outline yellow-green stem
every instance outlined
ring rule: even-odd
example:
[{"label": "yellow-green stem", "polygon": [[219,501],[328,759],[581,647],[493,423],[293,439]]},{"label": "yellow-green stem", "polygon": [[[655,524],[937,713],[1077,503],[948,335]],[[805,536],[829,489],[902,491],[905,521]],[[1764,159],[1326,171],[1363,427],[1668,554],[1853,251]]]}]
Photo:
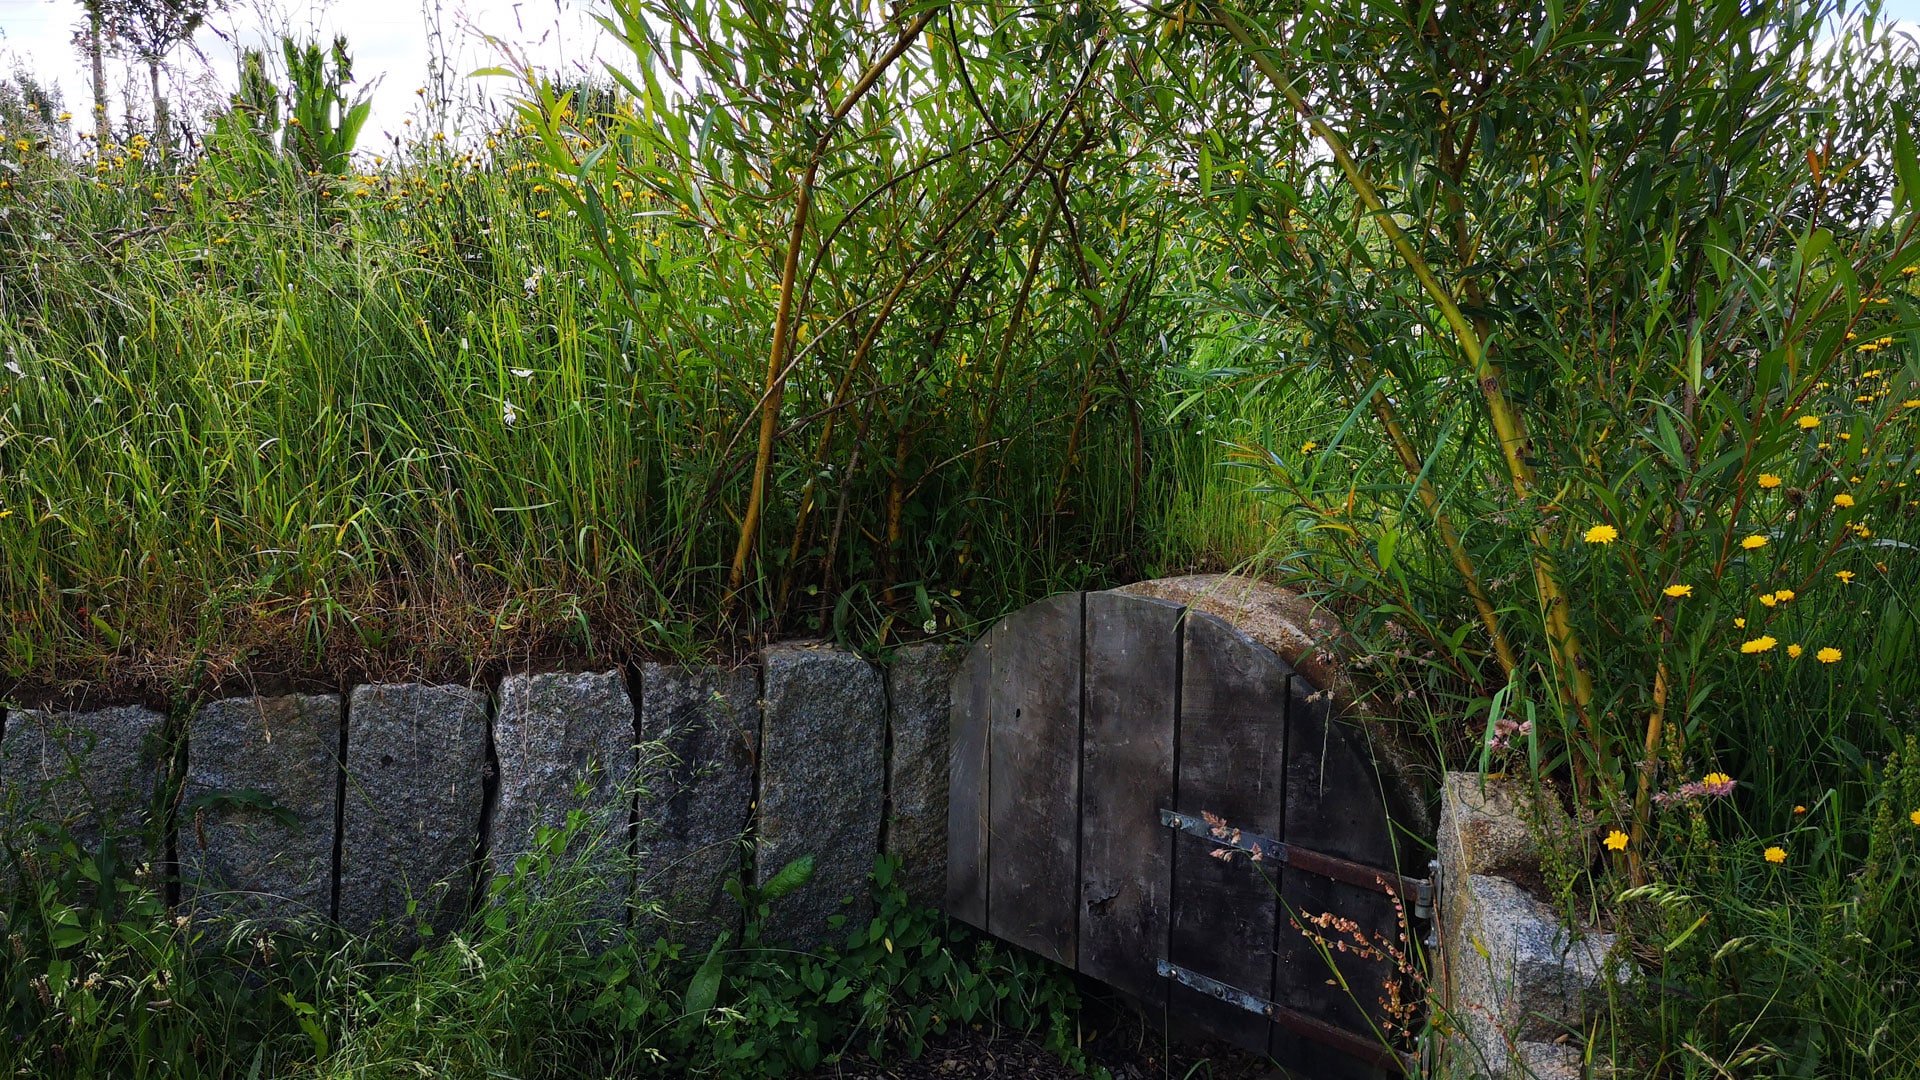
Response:
[{"label": "yellow-green stem", "polygon": [[[1396,221],[1339,136],[1305,101],[1274,63],[1265,45],[1257,41],[1228,7],[1215,2],[1210,5],[1218,19],[1301,120],[1329,148],[1344,176],[1446,320],[1481,390],[1516,494],[1524,500],[1533,493],[1534,474],[1525,457],[1526,436],[1524,426],[1505,392],[1499,370],[1488,361],[1482,341],[1446,286],[1440,281]],[[1573,706],[1593,750],[1598,751],[1598,738],[1587,710],[1591,697],[1591,679],[1581,666],[1579,640],[1567,613],[1567,601],[1547,554],[1549,538],[1544,525],[1533,529],[1532,571],[1562,694]],[[1577,774],[1584,765],[1577,756],[1573,763]]]}]

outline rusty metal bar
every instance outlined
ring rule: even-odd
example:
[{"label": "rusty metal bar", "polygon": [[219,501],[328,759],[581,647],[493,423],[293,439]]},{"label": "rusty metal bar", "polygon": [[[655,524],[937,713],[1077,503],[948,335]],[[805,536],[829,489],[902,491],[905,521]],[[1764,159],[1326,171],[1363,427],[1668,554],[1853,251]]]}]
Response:
[{"label": "rusty metal bar", "polygon": [[1325,854],[1262,835],[1242,830],[1225,823],[1217,824],[1163,807],[1160,812],[1161,824],[1200,837],[1221,847],[1246,852],[1256,861],[1271,861],[1372,891],[1397,894],[1416,900],[1415,917],[1423,917],[1418,908],[1424,905],[1430,912],[1433,886],[1429,879],[1416,879]]},{"label": "rusty metal bar", "polygon": [[1406,1057],[1381,1043],[1241,990],[1161,959],[1157,964],[1158,973],[1198,992],[1235,1007],[1264,1017],[1283,1028],[1390,1071],[1405,1075],[1410,1073]]}]

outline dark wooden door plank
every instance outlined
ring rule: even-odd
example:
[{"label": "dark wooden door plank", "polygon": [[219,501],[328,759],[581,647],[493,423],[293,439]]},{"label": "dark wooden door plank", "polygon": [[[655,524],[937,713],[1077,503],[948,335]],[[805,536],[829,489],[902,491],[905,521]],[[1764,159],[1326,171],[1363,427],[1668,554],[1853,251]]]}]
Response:
[{"label": "dark wooden door plank", "polygon": [[1083,638],[1082,621],[1083,593],[1065,593],[1040,601],[1003,620],[995,629],[988,757],[990,839],[988,927],[992,934],[1067,966],[1074,966],[1077,913],[1079,773]]},{"label": "dark wooden door plank", "polygon": [[1172,805],[1172,770],[1181,608],[1164,601],[1095,591],[1086,596],[1086,706],[1082,763],[1079,970],[1150,1004],[1164,1004],[1168,984],[1154,969],[1167,939],[1172,831],[1159,825],[1158,810]]},{"label": "dark wooden door plank", "polygon": [[[1395,954],[1406,955],[1409,944],[1391,898],[1380,893],[1295,870],[1283,878],[1276,1001],[1329,1023],[1365,1034],[1387,1017],[1383,1002],[1393,998],[1417,996],[1419,990],[1397,970]],[[1397,869],[1386,805],[1363,730],[1333,714],[1330,698],[1296,675],[1290,688],[1285,840],[1289,843],[1386,870]],[[1332,1079],[1379,1075],[1371,1067],[1277,1028],[1272,1051],[1275,1057]],[[1344,942],[1347,951],[1318,945],[1309,932],[1331,946]]]},{"label": "dark wooden door plank", "polygon": [[949,801],[948,806],[948,852],[946,872],[946,909],[949,915],[981,929],[987,928],[989,847],[988,808],[989,797],[988,740],[995,636],[991,631],[968,651],[951,684]]},{"label": "dark wooden door plank", "polygon": [[[1291,671],[1277,656],[1219,618],[1189,610],[1185,619],[1177,747],[1176,803],[1179,810],[1197,816],[1211,814],[1246,830],[1283,837],[1287,684]],[[1182,833],[1175,838],[1169,960],[1266,1000],[1273,998],[1278,866],[1252,863],[1245,854],[1227,860],[1211,857],[1217,845]],[[1267,1022],[1181,986],[1170,987],[1170,1005],[1225,1040],[1265,1053],[1269,1045]]]}]

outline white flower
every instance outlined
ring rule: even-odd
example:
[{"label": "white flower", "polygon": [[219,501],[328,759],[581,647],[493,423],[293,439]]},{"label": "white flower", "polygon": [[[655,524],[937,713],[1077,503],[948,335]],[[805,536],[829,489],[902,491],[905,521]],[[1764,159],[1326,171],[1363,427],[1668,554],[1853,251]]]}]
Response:
[{"label": "white flower", "polygon": [[529,275],[523,281],[523,289],[526,296],[530,298],[536,294],[547,272],[544,267],[536,264]]},{"label": "white flower", "polygon": [[502,415],[503,423],[508,427],[512,427],[517,423],[518,413],[515,405],[509,400],[503,398],[502,407]]},{"label": "white flower", "polygon": [[524,380],[531,378],[534,373],[531,369],[519,368],[514,368],[509,371],[513,376]]},{"label": "white flower", "polygon": [[9,360],[4,365],[5,369],[17,378],[24,377],[24,371],[20,364],[15,360]]}]

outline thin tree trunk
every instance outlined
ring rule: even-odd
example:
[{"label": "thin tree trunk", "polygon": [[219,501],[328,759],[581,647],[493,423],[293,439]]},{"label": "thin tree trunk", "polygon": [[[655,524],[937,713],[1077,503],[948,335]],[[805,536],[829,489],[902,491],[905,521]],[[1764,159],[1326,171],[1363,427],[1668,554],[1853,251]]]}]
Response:
[{"label": "thin tree trunk", "polygon": [[837,125],[919,35],[934,15],[930,9],[909,25],[888,51],[875,60],[830,116],[828,130],[821,135],[800,180],[784,266],[769,359],[766,390],[761,403],[760,435],[747,506],[743,515],[728,580],[729,607],[741,589],[764,507],[766,485],[771,467],[780,406],[785,387],[784,361],[790,345],[790,320],[793,313],[795,280],[812,201],[812,190],[821,161],[829,146]]},{"label": "thin tree trunk", "polygon": [[[1482,338],[1386,208],[1375,187],[1364,176],[1342,140],[1281,73],[1266,50],[1227,9],[1215,3],[1213,9],[1222,26],[1237,40],[1259,71],[1329,150],[1361,201],[1452,328],[1463,357],[1486,402],[1491,425],[1517,496],[1524,501],[1533,495],[1536,478],[1526,450],[1528,438],[1523,418],[1508,395],[1500,370],[1488,359]],[[1592,696],[1592,679],[1583,662],[1580,640],[1569,615],[1569,602],[1549,553],[1552,539],[1544,525],[1535,525],[1531,536],[1533,577],[1554,664],[1554,681],[1563,699],[1576,714],[1593,759],[1572,754],[1571,766],[1577,788],[1588,793],[1587,772],[1601,754],[1600,736],[1588,709]]]},{"label": "thin tree trunk", "polygon": [[111,126],[108,111],[103,55],[103,13],[97,1],[88,5],[88,32],[87,47],[90,66],[96,143],[103,150],[111,140]]},{"label": "thin tree trunk", "polygon": [[170,118],[167,101],[162,90],[161,63],[157,56],[147,59],[153,103],[154,144],[157,152],[164,154],[170,143]]}]

